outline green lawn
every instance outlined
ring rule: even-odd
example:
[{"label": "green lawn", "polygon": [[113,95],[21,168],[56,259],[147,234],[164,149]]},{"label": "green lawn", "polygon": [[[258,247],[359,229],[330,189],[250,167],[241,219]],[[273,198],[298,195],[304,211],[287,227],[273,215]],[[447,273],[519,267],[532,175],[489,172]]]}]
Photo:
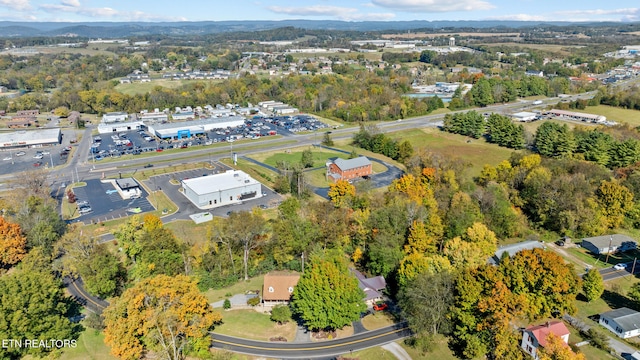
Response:
[{"label": "green lawn", "polygon": [[254,310],[232,310],[222,312],[223,324],[216,326],[214,332],[226,335],[250,339],[266,341],[273,337],[284,336],[289,342],[294,340],[297,327],[295,323],[291,321],[285,324],[280,325],[270,320],[270,315],[258,312]]},{"label": "green lawn", "polygon": [[[156,87],[158,86],[171,89],[175,89],[180,87],[186,84],[195,82],[192,80],[178,80],[158,79],[154,79],[150,82],[142,83],[139,82],[127,84],[120,84],[115,87],[115,90],[127,95],[133,95],[144,94],[148,93]],[[208,83],[214,80],[207,80]]]},{"label": "green lawn", "polygon": [[589,302],[581,295],[579,295],[576,305],[578,309],[577,316],[589,325],[596,325],[596,323],[588,319],[589,316],[605,312],[622,307],[627,307],[639,310],[637,304],[626,296],[630,288],[636,283],[640,282],[640,279],[632,276],[620,278],[605,282],[605,290],[601,298]]},{"label": "green lawn", "polygon": [[598,106],[589,106],[583,111],[589,113],[606,116],[608,121],[624,122],[628,123],[633,126],[640,126],[640,111],[615,107],[604,105],[600,105]]},{"label": "green lawn", "polygon": [[[249,290],[258,290],[262,291],[264,276],[262,275],[257,277],[252,278],[248,281],[241,281],[231,286],[220,289],[210,289],[204,293],[209,302],[215,302],[226,298],[236,294],[242,294]],[[237,264],[239,270],[242,264]]]},{"label": "green lawn", "polygon": [[200,224],[196,224],[190,220],[177,220],[165,224],[165,227],[173,231],[176,237],[186,243],[192,244],[199,243],[203,243],[206,239],[208,228],[211,222],[207,222]]},{"label": "green lawn", "polygon": [[[254,155],[252,157],[267,164],[275,167],[278,162],[286,162],[290,164],[299,163],[302,157],[302,153],[305,148],[299,148],[283,151],[279,151],[275,153],[272,153],[266,156]],[[337,152],[324,149],[320,150],[313,148],[311,148],[314,162],[313,167],[324,167],[327,160],[331,158],[340,157],[346,157],[348,155]]]},{"label": "green lawn", "polygon": [[104,342],[104,336],[102,333],[92,329],[88,329],[83,331],[77,341],[77,347],[70,349],[64,351],[59,359],[62,360],[113,360],[118,359],[110,354],[110,349]]},{"label": "green lawn", "polygon": [[589,251],[584,248],[578,248],[574,247],[565,250],[584,261],[586,263],[597,268],[601,269],[610,267],[618,263],[623,262],[628,262],[633,261],[635,257],[639,257],[639,251],[633,251],[622,253],[610,254],[607,258],[607,255],[597,255],[593,254]]},{"label": "green lawn", "polygon": [[470,171],[469,175],[473,176],[477,175],[485,164],[496,165],[503,160],[508,159],[513,150],[497,146],[498,145],[488,143],[483,139],[474,139],[464,136],[445,132],[432,128],[427,128],[423,129],[412,129],[387,134],[392,138],[398,140],[408,140],[416,150],[424,148],[432,152],[441,154],[448,158],[457,158],[471,165]]},{"label": "green lawn", "polygon": [[[580,352],[584,354],[586,359],[589,360],[612,359],[617,359],[605,351],[590,345],[584,345],[580,347],[579,346]],[[570,334],[569,343],[573,343],[573,344],[581,342],[587,339],[582,336],[579,331],[572,327],[567,325],[568,330],[569,328]]]},{"label": "green lawn", "polygon": [[364,327],[368,330],[374,330],[388,326],[394,324],[394,318],[389,312],[385,311],[380,311],[370,314],[362,318],[362,323]]}]

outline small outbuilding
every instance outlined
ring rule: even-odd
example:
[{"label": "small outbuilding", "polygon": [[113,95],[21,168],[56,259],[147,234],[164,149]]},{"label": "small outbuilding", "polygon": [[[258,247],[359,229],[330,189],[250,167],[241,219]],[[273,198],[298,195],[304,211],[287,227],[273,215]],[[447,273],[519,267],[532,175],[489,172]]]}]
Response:
[{"label": "small outbuilding", "polygon": [[586,238],[582,238],[581,246],[592,252],[592,253],[597,255],[614,253],[619,252],[623,252],[637,249],[637,242],[628,236],[620,234],[614,234],[612,235],[608,235]]},{"label": "small outbuilding", "polygon": [[115,179],[116,189],[123,199],[139,198],[142,194],[139,184],[132,178],[124,178],[120,179]]}]

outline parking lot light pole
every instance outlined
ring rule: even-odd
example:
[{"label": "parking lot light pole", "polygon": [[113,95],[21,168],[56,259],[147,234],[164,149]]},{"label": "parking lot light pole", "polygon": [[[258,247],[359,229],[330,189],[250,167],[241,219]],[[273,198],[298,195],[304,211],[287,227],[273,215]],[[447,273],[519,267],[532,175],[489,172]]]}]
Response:
[{"label": "parking lot light pole", "polygon": [[51,153],[50,151],[49,153],[51,165],[51,168],[52,170],[54,166]]}]

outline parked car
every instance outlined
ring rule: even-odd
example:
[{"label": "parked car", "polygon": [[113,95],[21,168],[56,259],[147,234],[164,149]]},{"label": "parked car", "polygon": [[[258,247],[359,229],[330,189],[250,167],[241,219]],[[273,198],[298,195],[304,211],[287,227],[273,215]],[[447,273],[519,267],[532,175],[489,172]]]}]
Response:
[{"label": "parked car", "polygon": [[22,151],[20,151],[16,153],[16,156],[22,156],[26,155],[26,152]]},{"label": "parked car", "polygon": [[388,305],[385,303],[376,303],[375,305],[374,303],[373,309],[377,311],[382,311],[388,308]]},{"label": "parked car", "polygon": [[149,163],[149,164],[144,165],[144,168],[150,168],[154,166],[154,165]]},{"label": "parked car", "polygon": [[563,240],[559,240],[554,243],[558,246],[562,246],[561,247],[565,246],[565,242]]}]

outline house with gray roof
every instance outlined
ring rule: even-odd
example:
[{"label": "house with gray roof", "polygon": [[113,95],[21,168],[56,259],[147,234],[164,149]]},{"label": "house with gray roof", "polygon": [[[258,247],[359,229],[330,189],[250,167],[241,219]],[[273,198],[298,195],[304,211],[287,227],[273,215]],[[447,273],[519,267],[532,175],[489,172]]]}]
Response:
[{"label": "house with gray roof", "polygon": [[337,158],[328,160],[326,164],[327,174],[327,178],[335,182],[335,181],[342,180],[351,181],[357,178],[366,177],[372,175],[372,163],[366,156],[360,156],[359,157],[345,160],[346,159]]},{"label": "house with gray roof", "polygon": [[386,287],[386,279],[382,276],[377,276],[372,278],[368,278],[362,273],[355,269],[351,268],[350,270],[353,275],[358,279],[358,285],[360,289],[362,289],[365,294],[365,302],[368,306],[372,306],[376,302],[382,300],[383,296],[382,292]]},{"label": "house with gray roof", "polygon": [[624,339],[640,335],[640,313],[634,310],[624,307],[600,314],[599,324],[603,326],[620,337]]},{"label": "house with gray roof", "polygon": [[587,238],[582,238],[581,246],[592,252],[592,253],[597,255],[614,253],[619,252],[623,252],[636,249],[637,243],[634,239],[628,236],[620,234],[615,234],[611,235],[607,235]]},{"label": "house with gray roof", "polygon": [[537,241],[533,240],[525,241],[500,247],[487,262],[493,265],[499,265],[501,260],[506,252],[509,257],[513,257],[517,253],[524,250],[532,250],[536,248],[545,249],[544,243]]}]

